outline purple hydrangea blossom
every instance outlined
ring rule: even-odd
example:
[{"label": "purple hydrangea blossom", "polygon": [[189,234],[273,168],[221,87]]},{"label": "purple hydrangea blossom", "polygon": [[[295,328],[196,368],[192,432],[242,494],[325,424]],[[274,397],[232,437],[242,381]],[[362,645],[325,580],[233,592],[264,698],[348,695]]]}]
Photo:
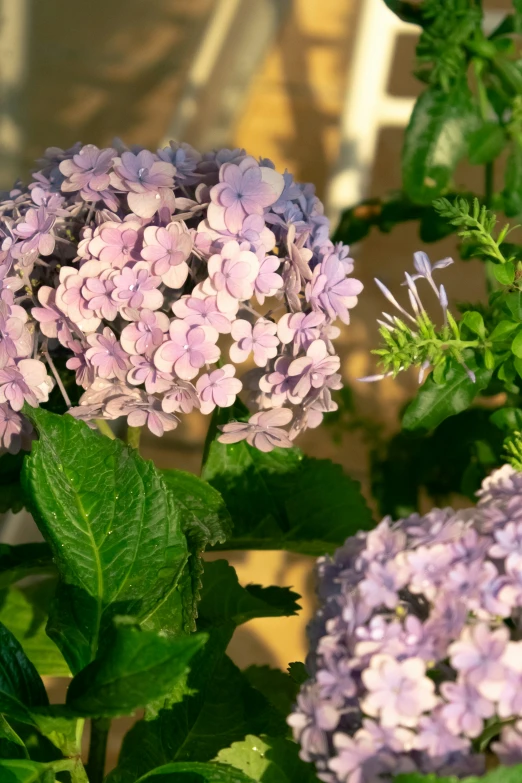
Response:
[{"label": "purple hydrangea blossom", "polygon": [[[387,517],[371,532],[357,534],[331,557],[318,561],[320,607],[311,627],[312,649],[307,663],[311,678],[303,686],[294,712],[289,719],[303,759],[315,762],[319,777],[327,783],[376,783],[391,780],[405,770],[462,778],[485,771],[485,748],[507,765],[522,763],[522,643],[519,639],[522,591],[511,591],[508,609],[499,613],[498,595],[512,585],[521,560],[517,547],[522,491],[522,476],[506,465],[484,481],[477,507],[466,511],[438,510],[393,522]],[[320,721],[321,715],[331,716],[331,722]]]},{"label": "purple hydrangea blossom", "polygon": [[[109,148],[78,144],[68,150],[48,148],[27,189],[19,182],[0,200],[0,369],[3,373],[0,449],[12,450],[29,443],[30,425],[18,412],[25,399],[34,405],[46,400],[51,385],[45,367],[56,373],[53,356],[61,359],[84,393],[71,413],[94,427],[94,418],[132,417],[158,434],[178,422],[169,415],[230,405],[244,389],[254,410],[249,423],[231,422],[222,437],[246,441],[267,451],[278,445],[286,447],[305,428],[319,426],[325,413],[337,409],[331,393],[341,385],[333,341],[340,335],[333,321],[354,303],[346,291],[359,290],[348,248],[328,239],[328,223],[313,186],[296,183],[290,173],[280,174],[269,159],[256,160],[241,149],[224,149],[201,155],[188,145],[175,142],[155,153],[117,141]],[[507,612],[519,586],[515,565],[487,599]],[[230,349],[231,363],[219,369],[215,363]],[[252,358],[258,369],[247,368],[241,379],[235,375]],[[335,270],[326,269],[329,258],[337,258]],[[327,279],[314,280],[318,268]]]},{"label": "purple hydrangea blossom", "polygon": [[265,367],[269,359],[277,356],[277,348],[279,341],[276,335],[277,327],[275,323],[264,318],[261,318],[253,325],[247,320],[238,319],[232,324],[231,335],[235,341],[230,348],[230,358],[234,363],[239,364],[245,361],[253,353],[254,362],[259,367]]}]

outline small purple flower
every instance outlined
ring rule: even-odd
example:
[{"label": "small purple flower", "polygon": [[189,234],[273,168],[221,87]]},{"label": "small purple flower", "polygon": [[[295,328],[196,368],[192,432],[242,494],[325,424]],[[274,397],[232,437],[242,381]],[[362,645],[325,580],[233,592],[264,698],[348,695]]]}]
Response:
[{"label": "small purple flower", "polygon": [[41,307],[33,307],[31,311],[32,316],[40,323],[40,329],[43,334],[50,338],[58,338],[61,344],[65,346],[73,339],[71,331],[63,312],[56,305],[56,290],[48,286],[42,286],[38,291],[38,297]]},{"label": "small purple flower", "polygon": [[[149,268],[144,262],[140,262],[132,267],[126,266],[122,268],[120,272],[113,277],[114,289],[112,293],[112,299],[117,306],[133,310],[143,309],[156,310],[161,307],[163,300],[163,295],[158,289],[161,279],[150,274]],[[123,312],[124,318],[128,314]]]},{"label": "small purple flower", "polygon": [[26,324],[28,317],[26,311],[21,307],[16,305],[6,306],[0,307],[0,368],[4,367],[14,359],[31,356],[33,348],[33,336],[27,328]]},{"label": "small purple flower", "polygon": [[324,324],[325,317],[322,313],[316,312],[309,313],[286,313],[279,320],[277,328],[277,333],[280,340],[283,344],[293,343],[293,352],[295,356],[301,349],[306,351],[312,342],[320,337],[319,327]]},{"label": "small purple flower", "polygon": [[165,392],[170,388],[171,382],[171,377],[168,373],[160,372],[155,366],[152,358],[148,355],[133,355],[129,357],[132,367],[127,376],[127,381],[132,385],[138,386],[143,384],[148,394],[153,394]]},{"label": "small purple flower", "polygon": [[196,172],[198,165],[202,158],[201,154],[194,149],[190,144],[170,141],[169,146],[162,149],[157,150],[158,159],[170,163],[175,167],[176,171],[175,178],[184,184],[188,185],[196,183],[200,178]]},{"label": "small purple flower", "polygon": [[[174,430],[179,425],[179,420],[175,415],[164,412],[161,406],[161,401],[153,396],[149,395],[141,399],[136,399],[132,397],[126,398],[122,398],[116,401],[119,414],[127,416],[127,422],[130,427],[140,427],[147,426],[151,433],[158,437],[162,437],[165,432]],[[109,401],[107,408],[110,414],[111,408],[111,404]]]},{"label": "small purple flower", "polygon": [[459,640],[452,643],[448,649],[452,666],[461,674],[465,676],[470,684],[475,685],[481,694],[489,698],[494,698],[500,694],[505,673],[505,668],[502,660],[509,638],[509,630],[504,626],[492,632],[486,623],[480,623],[475,626],[464,628]]},{"label": "small purple flower", "polygon": [[253,157],[245,157],[239,164],[227,163],[221,166],[219,174],[220,182],[211,189],[210,194],[212,202],[208,211],[210,222],[216,225],[216,216],[222,214],[224,226],[232,233],[237,234],[241,229],[245,218],[252,214],[262,215],[264,210],[276,202],[284,188],[284,178],[273,169],[258,164]]},{"label": "small purple flower", "polygon": [[333,320],[338,316],[345,325],[350,322],[349,310],[357,304],[357,298],[363,289],[363,284],[358,280],[347,277],[343,265],[335,255],[331,255],[324,260],[315,269],[311,280],[306,287],[306,297],[314,310],[324,313]]},{"label": "small purple flower", "polygon": [[327,377],[337,372],[340,366],[340,360],[338,356],[329,356],[326,344],[321,340],[315,340],[309,346],[306,353],[306,357],[301,357],[293,360],[288,369],[288,375],[295,379],[295,384],[293,390],[293,394],[298,397],[304,398],[312,388],[317,389],[323,386]]},{"label": "small purple flower", "polygon": [[369,564],[366,577],[360,584],[360,588],[361,594],[366,603],[372,608],[383,605],[389,609],[393,609],[399,604],[399,598],[398,591],[407,583],[408,575],[408,569],[400,566],[397,562],[393,561],[385,563],[379,563],[374,561]]},{"label": "small purple flower", "polygon": [[410,658],[400,662],[387,655],[377,655],[372,658],[370,665],[362,674],[362,680],[368,692],[361,705],[366,714],[379,718],[384,727],[403,726],[415,726],[421,714],[432,710],[437,704],[434,684],[426,675],[425,663],[419,658]]},{"label": "small purple flower", "polygon": [[249,250],[245,249],[233,240],[226,243],[219,254],[212,255],[208,262],[209,280],[213,289],[208,293],[217,293],[217,305],[222,313],[234,313],[238,311],[239,301],[250,299],[253,294],[255,280],[259,271],[259,262],[257,256]]},{"label": "small purple flower", "polygon": [[23,448],[28,448],[31,438],[32,428],[28,420],[13,410],[9,404],[3,403],[0,406],[0,453],[8,452],[12,454],[16,454]]},{"label": "small purple flower", "polygon": [[218,333],[210,327],[191,327],[183,321],[174,320],[171,324],[169,332],[170,338],[158,348],[154,355],[154,363],[160,371],[168,373],[174,372],[180,378],[184,380],[190,380],[194,378],[205,364],[217,362],[221,351],[215,344],[218,338]]},{"label": "small purple flower", "polygon": [[164,284],[173,289],[180,289],[188,278],[189,268],[186,262],[192,251],[192,239],[183,223],[177,221],[169,224],[166,228],[149,226],[144,230],[144,245],[141,255],[144,260],[152,263],[152,268],[155,275],[159,276]]},{"label": "small purple flower", "polygon": [[144,354],[150,351],[153,351],[162,344],[165,334],[168,332],[170,324],[168,316],[162,312],[154,312],[144,308],[140,313],[138,319],[124,328],[120,336],[120,342],[125,351],[130,354]]},{"label": "small purple flower", "polygon": [[129,368],[129,360],[127,355],[112,331],[107,327],[105,327],[102,334],[93,334],[87,336],[87,341],[91,347],[86,351],[86,358],[96,370],[97,374],[104,379],[118,378],[119,380],[123,381]]},{"label": "small purple flower", "polygon": [[225,408],[233,405],[237,396],[242,389],[242,385],[241,381],[234,377],[235,373],[235,366],[228,364],[209,373],[202,374],[196,384],[196,389],[201,401],[200,409],[203,414],[209,413],[216,407]]},{"label": "small purple flower", "polygon": [[277,355],[277,348],[279,341],[276,335],[277,327],[275,323],[264,318],[259,318],[253,326],[249,321],[238,319],[233,322],[231,333],[234,342],[230,349],[230,359],[237,364],[244,362],[253,351],[255,365],[265,367],[270,359]]},{"label": "small purple flower", "polygon": [[254,286],[256,298],[259,304],[263,304],[266,297],[271,297],[278,293],[283,288],[284,282],[282,277],[277,272],[281,264],[280,259],[274,255],[264,255],[260,264],[259,271],[254,282]]},{"label": "small purple flower", "polygon": [[9,403],[13,411],[21,411],[25,400],[31,407],[38,407],[39,403],[47,401],[54,384],[47,374],[44,364],[38,360],[28,359],[22,359],[15,365],[6,366],[0,370],[0,403]]},{"label": "small purple flower", "polygon": [[137,215],[142,218],[151,218],[162,205],[162,197],[168,198],[166,204],[174,210],[175,202],[172,190],[174,183],[175,168],[171,163],[160,160],[148,150],[143,150],[135,154],[129,151],[123,152],[120,158],[115,158],[113,165],[113,171],[110,176],[110,183],[117,190],[129,193],[127,197],[129,208]]},{"label": "small purple flower", "polygon": [[202,297],[196,296],[197,289],[194,289],[192,296],[183,296],[172,305],[172,309],[174,313],[178,318],[182,318],[188,325],[193,326],[199,325],[204,326],[210,326],[220,333],[227,334],[231,332],[233,315],[220,312],[217,305],[217,296],[212,296],[202,295]]},{"label": "small purple flower", "polygon": [[441,693],[447,703],[441,708],[440,715],[445,724],[452,734],[456,735],[465,734],[472,738],[478,737],[482,732],[485,719],[492,717],[495,712],[494,704],[481,696],[474,686],[465,682],[445,682],[441,684]]},{"label": "small purple flower", "polygon": [[140,260],[140,248],[141,242],[138,224],[129,222],[119,223],[112,221],[101,224],[95,231],[92,238],[88,240],[86,247],[89,255],[109,264],[112,269],[121,269],[128,264]]},{"label": "small purple flower", "polygon": [[72,340],[67,346],[73,353],[73,357],[67,360],[66,367],[76,373],[76,383],[85,389],[89,389],[95,381],[95,373],[92,365],[86,356],[86,350],[79,341]]},{"label": "small purple flower", "polygon": [[115,303],[112,295],[116,288],[114,281],[109,277],[96,277],[86,279],[85,283],[82,289],[82,294],[84,298],[88,303],[88,308],[93,311],[100,318],[110,321],[114,320],[118,313],[118,308]]},{"label": "small purple flower", "polygon": [[20,238],[20,242],[13,246],[13,255],[17,258],[33,251],[43,256],[51,255],[55,246],[55,239],[52,232],[56,219],[53,215],[48,214],[44,207],[41,207],[36,210],[31,208],[25,213],[23,222],[19,222],[14,229],[15,236]]},{"label": "small purple flower", "polygon": [[251,416],[248,422],[231,422],[220,427],[222,433],[218,438],[219,442],[227,444],[237,443],[242,440],[246,440],[248,444],[264,452],[271,452],[274,447],[291,448],[293,444],[289,439],[287,433],[281,427],[289,423],[292,418],[292,412],[285,408],[278,408],[273,410],[261,411]]},{"label": "small purple flower", "polygon": [[163,410],[167,412],[181,412],[187,414],[192,412],[192,410],[200,408],[200,401],[194,385],[188,381],[176,380],[174,384],[171,384],[163,398],[162,403]]},{"label": "small purple flower", "polygon": [[116,150],[112,148],[100,149],[94,145],[90,144],[84,146],[70,158],[63,160],[59,165],[60,172],[66,177],[60,186],[63,192],[74,192],[79,191],[83,198],[87,198],[84,194],[85,189],[89,188],[89,196],[93,192],[97,193],[108,189],[110,181],[109,173],[116,155]]},{"label": "small purple flower", "polygon": [[316,755],[324,755],[328,749],[327,732],[333,731],[338,725],[340,718],[340,713],[334,701],[329,701],[321,697],[318,686],[308,686],[297,695],[297,706],[299,711],[290,715],[287,722],[293,729],[294,737],[306,750],[303,756],[305,760],[310,760]]}]

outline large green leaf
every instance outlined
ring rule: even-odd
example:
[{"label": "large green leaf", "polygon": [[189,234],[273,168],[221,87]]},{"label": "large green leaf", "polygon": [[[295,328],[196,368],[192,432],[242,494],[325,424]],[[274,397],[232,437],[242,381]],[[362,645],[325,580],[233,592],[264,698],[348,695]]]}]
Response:
[{"label": "large green leaf", "polygon": [[260,691],[268,700],[272,704],[285,716],[289,715],[295,703],[300,686],[289,674],[278,669],[274,669],[267,665],[262,666],[252,665],[243,671],[244,675],[253,687]]},{"label": "large green leaf", "polygon": [[4,625],[0,623],[0,712],[25,722],[29,719],[30,707],[48,706],[48,700],[44,685],[36,670],[25,654],[20,644],[13,635]]},{"label": "large green leaf", "polygon": [[132,713],[137,709],[170,694],[186,673],[191,660],[206,641],[205,633],[175,638],[162,636],[155,632],[147,631],[122,619],[117,625],[104,650],[103,656],[90,664],[73,678],[67,693],[67,705],[82,715],[92,717],[115,717]]},{"label": "large green leaf", "polygon": [[504,176],[504,188],[503,192],[504,210],[505,214],[509,217],[516,216],[522,214],[522,146],[516,141],[515,141],[507,161]]},{"label": "large green leaf", "polygon": [[314,765],[303,761],[299,757],[299,746],[291,740],[284,738],[260,737],[249,735],[242,741],[233,743],[231,747],[221,750],[215,760],[224,764],[228,764],[242,771],[256,781],[264,783],[318,783]]},{"label": "large green leaf", "polygon": [[296,602],[300,596],[286,587],[251,585],[244,587],[240,585],[234,568],[224,560],[204,563],[203,585],[199,607],[199,621],[213,625],[229,620],[236,626],[255,618],[286,616],[296,615],[301,607]]},{"label": "large green leaf", "polygon": [[46,543],[29,543],[11,546],[6,544],[0,544],[0,589],[31,575],[54,573],[55,569],[53,564],[51,551]]},{"label": "large green leaf", "polygon": [[175,507],[175,513],[180,525],[194,550],[204,551],[208,545],[224,544],[232,529],[232,520],[224,501],[220,494],[209,484],[193,474],[178,470],[162,470],[161,474],[167,487],[173,495]]},{"label": "large green leaf", "polygon": [[202,598],[199,608],[198,626],[209,633],[209,640],[205,646],[194,658],[186,682],[174,689],[169,699],[149,710],[145,720],[138,723],[125,738],[117,769],[109,776],[110,783],[133,783],[139,775],[168,762],[183,760],[208,761],[221,749],[251,733],[286,734],[287,728],[285,718],[258,689],[254,687],[225,654],[236,625],[253,617],[293,614],[297,607],[294,600],[295,594],[276,588],[277,593],[257,589],[253,591],[240,587],[233,568],[222,560],[205,564]]},{"label": "large green leaf", "polygon": [[60,577],[60,581],[48,626],[48,633],[59,646],[74,674],[95,659],[100,642],[115,615],[131,615],[151,630],[162,627],[168,606],[169,633],[189,630],[192,621],[184,616],[182,595],[177,587],[188,557],[186,540],[175,517],[172,498],[152,463],[144,461],[137,452],[118,441],[105,438],[69,415],[59,416],[40,409],[27,409],[27,413],[38,431],[39,440],[33,444],[31,456],[26,459],[23,476],[36,522],[51,548]]},{"label": "large green leaf", "polygon": [[221,749],[251,733],[285,734],[287,730],[285,720],[259,692],[251,686],[241,672],[224,653],[233,632],[233,624],[224,624],[219,628],[211,629],[209,641],[195,658],[185,685],[175,690],[162,708],[152,716],[137,723],[125,737],[117,768],[109,776],[110,783],[133,783],[139,776],[158,766],[174,761],[209,761]]},{"label": "large green leaf", "polygon": [[[465,778],[465,783],[519,783],[522,779],[522,764],[510,767],[500,766],[490,771],[483,776],[479,777],[474,776]],[[440,778],[433,774],[425,775],[418,773],[406,773],[393,778],[395,783],[456,783],[456,777],[446,777]]]},{"label": "large green leaf", "polygon": [[162,475],[166,485],[172,496],[176,520],[186,537],[191,556],[180,586],[187,611],[191,608],[191,617],[195,622],[203,567],[201,555],[209,545],[223,544],[232,531],[232,521],[223,499],[219,493],[209,484],[191,473],[177,470],[162,470]]},{"label": "large green leaf", "polygon": [[465,83],[460,83],[445,91],[435,86],[427,88],[417,101],[406,131],[402,157],[402,172],[403,186],[406,193],[414,202],[421,204],[429,204],[450,186],[452,175],[457,163],[468,152],[468,134],[476,128],[479,122],[478,114],[471,92]]},{"label": "large green leaf", "polygon": [[137,783],[255,783],[255,781],[237,769],[219,764],[195,762],[179,762],[165,765],[149,772],[140,779]]},{"label": "large green leaf", "polygon": [[45,625],[47,621],[50,601],[54,594],[56,581],[52,579],[46,579],[35,584],[22,588],[13,587],[0,591],[0,620],[11,632],[22,646],[26,655],[34,665],[41,676],[70,676],[69,669],[58,648],[45,632]]},{"label": "large green leaf", "polygon": [[26,503],[25,495],[20,483],[20,474],[22,467],[24,454],[21,452],[18,454],[12,455],[8,453],[0,456],[0,513],[5,513],[10,510],[16,513],[22,509]]},{"label": "large green leaf", "polygon": [[474,131],[470,134],[468,139],[469,151],[469,161],[474,165],[483,165],[496,159],[502,151],[507,141],[507,137],[503,128],[497,123],[489,121],[483,123]]},{"label": "large green leaf", "polygon": [[0,780],[4,783],[54,783],[55,779],[54,764],[40,763],[26,759],[18,759],[16,760],[0,760]]},{"label": "large green leaf", "polygon": [[467,367],[474,372],[476,377],[475,382],[471,379],[463,366],[453,361],[446,373],[445,382],[441,384],[436,383],[431,376],[427,379],[405,411],[402,422],[404,430],[431,430],[437,426],[446,419],[468,408],[479,392],[486,388],[491,378],[492,372],[483,368],[478,367],[473,358],[466,359]]},{"label": "large green leaf", "polygon": [[269,453],[263,453],[244,442],[228,445],[213,440],[210,445],[202,476],[222,494],[235,524],[233,535],[226,543],[215,548],[230,549],[282,549],[313,555],[321,555],[334,550],[356,532],[374,527],[371,513],[360,491],[360,485],[345,474],[340,466],[329,461],[309,458],[297,449],[276,449]]}]

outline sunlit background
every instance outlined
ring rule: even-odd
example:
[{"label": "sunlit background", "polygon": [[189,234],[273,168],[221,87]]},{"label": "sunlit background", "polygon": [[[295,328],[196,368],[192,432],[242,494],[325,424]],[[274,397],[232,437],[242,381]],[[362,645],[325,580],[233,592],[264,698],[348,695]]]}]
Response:
[{"label": "sunlit background", "polygon": [[[420,86],[412,75],[417,29],[412,26],[397,26],[381,0],[88,0],[1,0],[0,5],[0,187],[8,188],[18,176],[26,177],[36,159],[47,146],[67,147],[78,140],[107,147],[115,136],[154,149],[172,137],[188,142],[203,151],[216,146],[244,147],[250,154],[271,158],[279,170],[289,169],[299,180],[314,182],[334,221],[340,210],[369,195],[381,195],[400,188],[400,155],[403,130]],[[384,304],[372,278],[376,275],[397,291],[405,269],[410,269],[413,250],[424,249],[435,259],[454,253],[453,241],[423,247],[412,224],[405,224],[389,234],[374,234],[352,249],[356,263],[355,274],[366,284],[350,325],[344,328],[339,342],[344,380],[352,388],[355,413],[344,417],[344,427],[325,426],[302,437],[298,445],[311,454],[341,462],[348,473],[361,482],[369,498],[368,453],[376,433],[360,423],[370,419],[388,433],[397,427],[397,413],[416,386],[413,375],[375,385],[358,384],[356,378],[374,371],[375,364],[369,352],[378,338],[375,320]],[[291,585],[303,595],[303,613],[297,618],[255,620],[239,629],[232,643],[231,655],[239,664],[264,663],[285,667],[291,661],[305,658],[305,626],[313,607],[313,560],[286,553],[231,554],[241,580]],[[142,452],[162,467],[176,467],[198,472],[207,420],[194,415],[162,440],[147,435]],[[484,293],[481,270],[469,263],[464,285],[462,264],[447,269],[444,282],[453,299],[478,300]],[[465,166],[459,171],[458,182],[481,188]],[[32,536],[10,523],[9,536]]]}]

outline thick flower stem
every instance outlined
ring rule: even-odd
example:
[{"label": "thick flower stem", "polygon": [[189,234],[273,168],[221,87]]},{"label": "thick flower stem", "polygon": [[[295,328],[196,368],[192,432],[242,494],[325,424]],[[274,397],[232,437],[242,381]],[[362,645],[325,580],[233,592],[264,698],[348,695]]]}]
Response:
[{"label": "thick flower stem", "polygon": [[127,444],[139,451],[140,440],[142,427],[133,427],[129,426],[127,432]]},{"label": "thick flower stem", "polygon": [[108,737],[111,721],[105,718],[91,719],[91,733],[87,768],[88,780],[92,783],[102,783],[104,776],[106,753]]},{"label": "thick flower stem", "polygon": [[116,439],[116,437],[106,420],[100,419],[95,419],[95,423],[99,431],[104,435],[112,439]]}]

